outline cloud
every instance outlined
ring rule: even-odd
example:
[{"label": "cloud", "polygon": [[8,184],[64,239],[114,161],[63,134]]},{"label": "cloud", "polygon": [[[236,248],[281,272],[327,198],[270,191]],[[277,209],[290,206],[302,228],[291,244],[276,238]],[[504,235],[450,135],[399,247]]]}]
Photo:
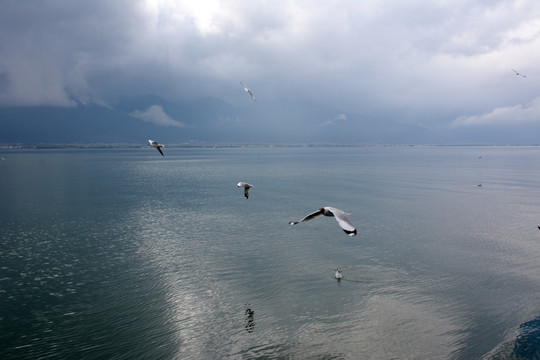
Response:
[{"label": "cloud", "polygon": [[23,105],[40,105],[111,104],[119,99],[137,95],[154,94],[171,101],[191,100],[202,97],[215,97],[239,106],[245,105],[245,94],[238,85],[240,79],[251,85],[261,103],[266,100],[296,99],[325,104],[347,113],[367,113],[412,123],[450,123],[464,114],[478,113],[536,97],[540,90],[533,80],[526,85],[517,84],[510,69],[515,68],[528,75],[529,81],[540,77],[537,65],[540,61],[540,3],[536,0],[506,1],[465,0],[449,1],[421,1],[339,0],[328,2],[297,0],[283,2],[202,0],[181,2],[170,0],[98,0],[80,3],[67,0],[45,0],[31,3],[17,0],[0,1],[0,106]]},{"label": "cloud", "polygon": [[338,121],[343,121],[347,120],[347,118],[345,114],[341,113],[333,118],[331,118],[327,120],[321,125],[326,126],[327,126],[335,124]]},{"label": "cloud", "polygon": [[169,117],[164,111],[160,105],[154,105],[143,111],[136,110],[128,115],[133,117],[144,121],[149,122],[162,126],[166,126],[185,127],[186,125]]},{"label": "cloud", "polygon": [[458,117],[453,123],[453,127],[485,125],[497,125],[510,124],[519,125],[521,124],[540,123],[540,97],[538,97],[526,104],[521,104],[505,107],[499,107],[489,112],[480,115],[464,116]]}]

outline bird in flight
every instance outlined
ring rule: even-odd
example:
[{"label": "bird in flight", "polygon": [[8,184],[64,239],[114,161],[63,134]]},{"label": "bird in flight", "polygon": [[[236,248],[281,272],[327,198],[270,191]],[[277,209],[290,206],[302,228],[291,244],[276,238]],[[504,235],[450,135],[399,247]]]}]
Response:
[{"label": "bird in flight", "polygon": [[525,75],[520,73],[514,69],[512,69],[514,72],[516,76],[528,77]]},{"label": "bird in flight", "polygon": [[301,222],[307,221],[312,219],[320,215],[330,216],[334,216],[339,225],[345,233],[347,233],[349,236],[353,236],[357,234],[357,231],[350,221],[346,213],[339,209],[331,207],[322,207],[317,211],[312,213],[306,216],[302,219],[298,221],[292,221],[288,223],[291,225],[295,225]]},{"label": "bird in flight", "polygon": [[246,92],[248,92],[253,100],[254,101],[256,101],[255,97],[253,93],[250,88],[245,85],[241,80],[240,82]]},{"label": "bird in flight", "polygon": [[148,140],[149,142],[149,146],[156,148],[163,157],[164,155],[161,149],[161,148],[165,146],[157,142],[152,140]]},{"label": "bird in flight", "polygon": [[244,189],[244,195],[247,200],[249,196],[249,189],[254,186],[248,183],[244,182],[239,182],[237,185],[237,187],[243,187]]}]

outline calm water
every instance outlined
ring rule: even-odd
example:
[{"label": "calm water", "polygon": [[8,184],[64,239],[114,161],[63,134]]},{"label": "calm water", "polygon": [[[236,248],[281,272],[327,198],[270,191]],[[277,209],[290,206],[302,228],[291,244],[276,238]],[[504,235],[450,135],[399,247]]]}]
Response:
[{"label": "calm water", "polygon": [[[436,147],[432,148],[324,148],[166,149],[164,159],[153,149],[105,150],[47,150],[3,151],[0,166],[0,358],[56,359],[263,359],[465,359],[540,358],[540,192],[540,147]],[[296,220],[326,204],[347,211],[358,230],[357,237],[347,237],[333,218],[320,218],[291,227],[287,221]],[[240,180],[255,184],[247,201],[235,184]],[[344,280],[336,282],[333,269],[342,268]]]}]

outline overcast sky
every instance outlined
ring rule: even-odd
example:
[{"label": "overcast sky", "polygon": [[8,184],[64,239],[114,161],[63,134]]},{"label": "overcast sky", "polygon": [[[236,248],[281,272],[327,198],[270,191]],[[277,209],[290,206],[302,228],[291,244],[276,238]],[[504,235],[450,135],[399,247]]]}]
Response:
[{"label": "overcast sky", "polygon": [[[505,1],[487,0],[375,0],[279,1],[237,0],[217,1],[207,0],[169,1],[165,0],[40,1],[0,0],[0,106],[45,104],[71,106],[76,102],[108,105],[122,97],[140,94],[156,94],[174,102],[204,97],[217,97],[237,106],[244,106],[251,100],[239,84],[241,80],[254,91],[258,102],[292,99],[312,101],[333,106],[343,111],[395,119],[430,126],[442,125],[458,127],[484,123],[515,123],[540,122],[540,0]],[[513,68],[528,77],[516,76]]]}]

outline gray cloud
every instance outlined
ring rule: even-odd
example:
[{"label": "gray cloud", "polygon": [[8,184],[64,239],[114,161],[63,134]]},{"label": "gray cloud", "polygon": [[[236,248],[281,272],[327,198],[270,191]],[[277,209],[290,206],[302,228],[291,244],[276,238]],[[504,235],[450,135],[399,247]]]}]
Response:
[{"label": "gray cloud", "polygon": [[179,121],[172,119],[169,115],[168,116],[160,105],[154,105],[143,111],[136,110],[128,115],[133,117],[147,122],[151,122],[157,125],[166,126],[185,127],[186,125]]},{"label": "gray cloud", "polygon": [[[540,94],[540,82],[533,80],[540,77],[540,3],[535,0],[509,1],[462,1],[442,2],[377,0],[317,2],[302,0],[282,2],[248,1],[107,1],[77,2],[58,0],[31,2],[5,0],[0,3],[0,105],[47,105],[74,106],[78,103],[106,105],[126,96],[152,93],[174,101],[215,96],[236,105],[245,106],[245,95],[237,85],[243,79],[256,93],[258,102],[288,98],[324,103],[347,112],[361,112],[412,123],[453,125],[464,122],[466,114],[485,114],[533,101]],[[517,82],[511,71],[512,66],[529,75],[526,82]]]},{"label": "gray cloud", "polygon": [[333,124],[337,122],[338,121],[345,121],[347,120],[347,116],[344,114],[340,114],[332,118],[326,120],[322,125],[324,126],[328,126]]},{"label": "gray cloud", "polygon": [[453,123],[454,127],[474,125],[491,125],[512,124],[517,125],[531,123],[536,123],[540,124],[540,96],[526,104],[520,104],[512,106],[502,107],[496,108],[489,112],[483,114],[468,116],[462,116],[456,119]]}]

